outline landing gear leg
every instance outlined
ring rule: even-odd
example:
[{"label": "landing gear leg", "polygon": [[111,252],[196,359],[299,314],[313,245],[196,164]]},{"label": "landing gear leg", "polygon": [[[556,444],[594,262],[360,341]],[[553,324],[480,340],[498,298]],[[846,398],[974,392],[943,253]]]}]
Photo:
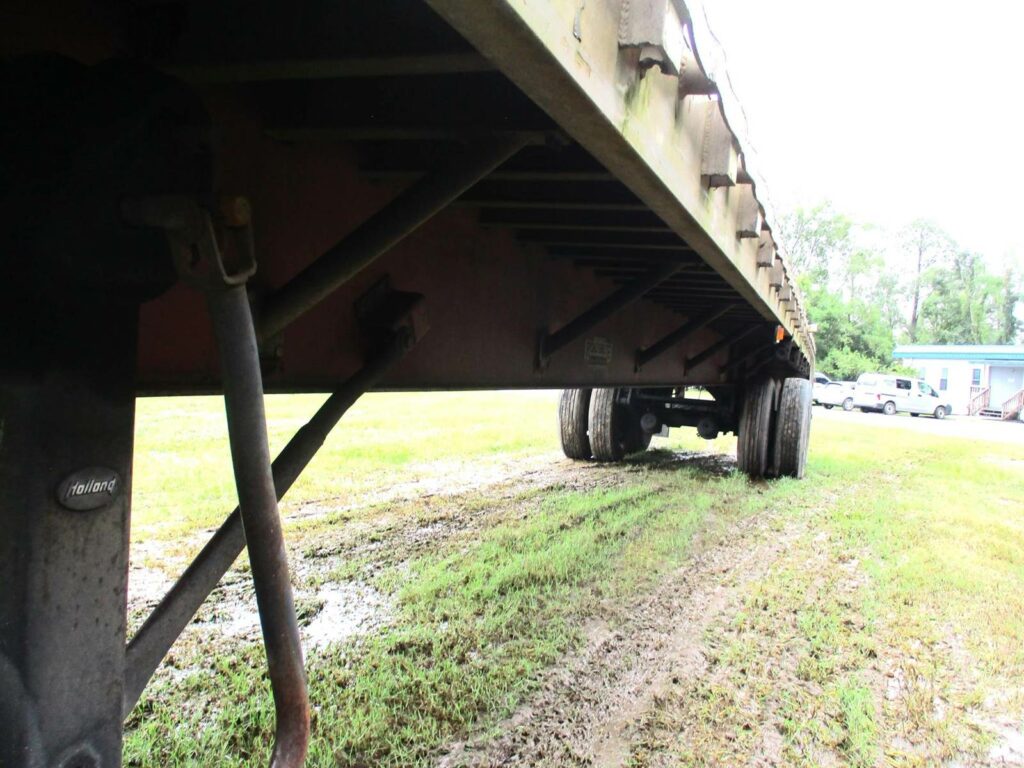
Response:
[{"label": "landing gear leg", "polygon": [[275,741],[270,763],[275,768],[289,768],[303,764],[308,744],[310,719],[303,659],[269,449],[257,337],[245,285],[256,269],[247,203],[240,198],[224,204],[224,224],[237,248],[230,270],[215,235],[212,217],[195,203],[185,198],[156,198],[131,201],[125,207],[126,216],[139,225],[163,228],[183,278],[199,287],[206,296],[222,366],[225,405],[233,467],[241,517],[259,611],[276,713]]},{"label": "landing gear leg", "polygon": [[69,298],[46,305],[5,297],[1,316],[10,344],[0,379],[0,719],[0,765],[93,768],[121,765],[123,675],[125,663],[126,599],[133,435],[137,305]]}]

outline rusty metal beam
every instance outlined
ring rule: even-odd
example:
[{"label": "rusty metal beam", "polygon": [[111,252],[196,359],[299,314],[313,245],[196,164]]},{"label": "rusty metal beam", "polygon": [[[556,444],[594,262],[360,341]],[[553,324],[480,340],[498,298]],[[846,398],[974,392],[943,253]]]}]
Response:
[{"label": "rusty metal beam", "polygon": [[558,249],[586,246],[586,248],[598,250],[612,250],[620,248],[636,251],[644,250],[677,252],[681,250],[690,253],[694,253],[679,242],[673,243],[657,243],[631,242],[632,238],[621,238],[622,242],[602,242],[596,239],[564,238],[547,238],[539,237],[523,241]]},{"label": "rusty metal beam", "polygon": [[[174,585],[156,607],[129,643],[127,649],[124,693],[123,716],[127,717],[139,699],[147,683],[173,644],[205,600],[245,547],[240,511],[236,507]],[[328,435],[349,408],[380,379],[383,374],[411,348],[410,336],[400,334],[366,362],[365,366],[334,391],[312,417],[291,439],[272,464],[274,486],[278,500],[284,496],[319,450]]]},{"label": "rusty metal beam", "polygon": [[208,302],[223,371],[224,398],[230,447],[240,514],[258,608],[275,710],[275,736],[270,765],[283,768],[296,768],[304,763],[310,731],[310,715],[303,656],[291,586],[289,567],[272,472],[259,357],[254,324],[245,287],[243,283],[208,290]]},{"label": "rusty metal beam", "polygon": [[564,245],[588,245],[598,248],[614,248],[619,246],[641,248],[662,249],[666,248],[675,249],[689,247],[674,233],[667,230],[660,232],[620,232],[598,231],[590,229],[579,229],[519,228],[516,234],[519,240],[553,246]]},{"label": "rusty metal beam", "polygon": [[284,81],[449,74],[494,71],[494,66],[486,58],[475,52],[412,55],[378,56],[331,59],[324,58],[310,59],[258,60],[237,62],[187,63],[169,65],[162,68],[167,73],[189,82],[209,84],[249,83]]},{"label": "rusty metal beam", "polygon": [[541,366],[555,353],[590,330],[599,323],[641,298],[645,294],[680,270],[679,263],[668,263],[654,267],[608,296],[555,332],[542,336],[538,350],[538,360]]},{"label": "rusty metal beam", "polygon": [[[699,285],[694,287],[694,292],[699,292],[702,299],[713,302],[717,305],[739,301],[732,289],[720,288],[712,288],[705,285]],[[652,292],[649,296],[650,300],[669,302],[685,302],[696,301],[691,295],[681,291],[675,292]]]},{"label": "rusty metal beam", "polygon": [[[774,343],[768,343],[761,345],[755,345],[747,351],[734,360],[730,360],[725,365],[720,367],[721,373],[731,373],[750,361],[755,360],[758,356],[768,352],[773,355]],[[753,365],[757,365],[760,361],[756,361]]]},{"label": "rusty metal beam", "polygon": [[709,359],[722,350],[732,346],[753,333],[759,329],[764,328],[763,324],[755,323],[729,336],[725,336],[718,340],[702,351],[692,357],[689,357],[684,360],[684,369],[688,371]]},{"label": "rusty metal beam", "polygon": [[736,295],[733,289],[719,280],[715,277],[699,272],[693,274],[694,281],[687,285],[677,283],[661,286],[651,293],[663,296],[691,297],[696,293],[707,295],[716,293],[724,295]]},{"label": "rusty metal beam", "polygon": [[691,250],[685,247],[671,248],[648,249],[629,246],[618,246],[615,250],[596,247],[589,245],[569,245],[547,246],[548,256],[552,258],[602,258],[611,259],[619,263],[628,263],[632,260],[645,261],[665,260],[675,262],[686,261],[691,264],[699,263],[699,257]]},{"label": "rusty metal beam", "polygon": [[636,355],[636,369],[638,370],[644,365],[662,354],[669,349],[680,344],[688,339],[711,323],[719,319],[731,311],[735,305],[731,303],[726,303],[714,311],[699,317],[692,318],[675,330],[671,332],[658,341],[646,348],[637,350]]},{"label": "rusty metal beam", "polygon": [[[674,254],[664,254],[657,252],[652,252],[649,257],[636,260],[637,269],[628,269],[629,262],[615,261],[611,256],[596,254],[586,256],[549,254],[549,260],[571,259],[577,267],[584,267],[592,269],[598,276],[635,276],[642,266],[646,266],[654,263],[675,262],[682,265],[676,277],[684,275],[695,278],[698,282],[717,277],[706,272],[695,255],[690,259]],[[622,269],[611,269],[614,264],[620,265]]]},{"label": "rusty metal beam", "polygon": [[[720,101],[686,95],[685,84],[670,87],[669,77],[644,76],[641,64],[609,50],[608,40],[619,39],[622,9],[619,3],[588,4],[584,23],[591,31],[580,36],[574,45],[564,45],[564,20],[550,3],[527,3],[499,0],[483,3],[467,3],[462,0],[426,0],[433,9],[488,58],[594,158],[618,178],[685,241],[766,320],[779,320],[790,331],[794,330],[759,279],[758,268],[745,239],[737,238],[738,197],[725,191],[708,194],[709,187],[750,181],[737,155],[741,147],[722,117]],[[619,77],[579,77],[579,61],[587,61],[595,72],[617,72]],[[687,35],[685,23],[677,32]]]},{"label": "rusty metal beam", "polygon": [[528,139],[518,135],[511,135],[478,144],[469,148],[448,167],[425,177],[411,186],[265,300],[258,328],[261,342],[274,336],[435,215],[525,145]]},{"label": "rusty metal beam", "polygon": [[663,221],[649,210],[618,212],[583,210],[564,210],[544,208],[540,209],[483,209],[480,214],[480,222],[485,225],[524,228],[582,229],[596,231],[641,231],[668,232],[672,231]]},{"label": "rusty metal beam", "polygon": [[[576,182],[603,182],[616,181],[608,172],[598,171],[561,170],[553,168],[548,170],[497,170],[489,175],[488,179],[494,181],[526,183],[539,182],[543,183]],[[372,179],[404,179],[417,178],[425,172],[421,169],[388,169],[369,167],[361,168],[361,174]]]},{"label": "rusty metal beam", "polygon": [[[669,229],[662,226],[648,225],[634,225],[594,224],[569,222],[555,224],[539,223],[531,223],[527,225],[532,231],[547,230],[576,231],[600,233],[626,233],[661,234],[672,233]],[[496,218],[491,221],[486,221],[481,216],[481,223],[490,226],[500,226],[514,228],[520,227],[524,225],[507,222]]]},{"label": "rusty metal beam", "polygon": [[617,212],[648,212],[647,206],[639,202],[599,202],[591,200],[577,199],[564,199],[542,200],[478,197],[471,195],[462,198],[458,201],[458,205],[485,208],[537,210],[586,211]]},{"label": "rusty metal beam", "polygon": [[[300,144],[305,143],[392,142],[452,142],[483,141],[500,134],[487,127],[471,128],[456,126],[404,125],[388,123],[366,124],[342,126],[312,125],[271,125],[266,128],[266,135],[281,142]],[[509,131],[506,135],[526,135],[526,131]],[[543,132],[537,131],[535,135],[540,136]]]}]

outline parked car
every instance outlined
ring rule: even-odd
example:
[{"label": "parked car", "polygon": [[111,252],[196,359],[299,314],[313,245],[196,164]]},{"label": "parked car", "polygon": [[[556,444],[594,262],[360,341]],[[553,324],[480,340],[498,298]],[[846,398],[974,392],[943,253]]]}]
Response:
[{"label": "parked car", "polygon": [[923,380],[889,374],[865,373],[858,378],[854,392],[854,404],[864,412],[881,412],[891,416],[899,412],[907,412],[914,416],[925,414],[931,415],[938,419],[944,418],[952,412],[951,404],[942,400],[937,392]]},{"label": "parked car", "polygon": [[825,409],[830,409],[835,406],[842,406],[844,410],[849,411],[854,408],[854,384],[850,382],[843,382],[831,380],[823,374],[817,373],[814,378],[814,382],[812,386],[812,403],[822,405]]}]

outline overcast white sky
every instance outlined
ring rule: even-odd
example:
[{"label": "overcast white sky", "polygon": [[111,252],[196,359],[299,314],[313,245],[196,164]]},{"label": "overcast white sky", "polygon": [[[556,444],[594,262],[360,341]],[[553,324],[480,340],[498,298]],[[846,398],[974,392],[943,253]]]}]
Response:
[{"label": "overcast white sky", "polygon": [[838,209],[858,220],[896,228],[917,217],[932,218],[968,248],[984,252],[997,261],[1010,253],[1018,264],[1024,262],[1024,158],[1020,149],[1024,122],[1024,3],[1012,0],[960,3],[908,0],[841,2],[834,0],[703,0],[709,23],[724,48],[730,79],[748,120],[749,138],[756,151],[748,160],[766,180],[776,212],[830,198]]}]

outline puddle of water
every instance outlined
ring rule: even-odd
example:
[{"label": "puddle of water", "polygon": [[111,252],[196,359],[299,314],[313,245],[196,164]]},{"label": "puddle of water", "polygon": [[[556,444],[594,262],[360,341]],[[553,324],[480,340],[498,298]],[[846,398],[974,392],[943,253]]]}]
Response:
[{"label": "puddle of water", "polygon": [[[994,737],[994,743],[990,748],[983,762],[985,766],[1024,766],[1024,723],[1015,723],[1008,719],[1001,718],[997,720],[977,717],[971,717],[971,722],[982,731],[986,731]],[[967,768],[975,763],[956,759],[944,764],[945,768]],[[993,706],[994,697],[986,697],[985,708]]]},{"label": "puddle of water", "polygon": [[[314,597],[322,602],[322,607],[305,627],[299,628],[304,649],[318,648],[372,631],[391,620],[392,612],[387,597],[365,584],[353,583],[325,584],[319,590],[306,592],[296,591],[295,598]],[[229,638],[259,639],[261,626],[255,597],[250,588],[239,595],[236,591],[226,598],[222,596],[209,615],[191,622],[191,630]]]},{"label": "puddle of water", "polygon": [[154,604],[163,598],[174,582],[167,574],[154,568],[142,566],[132,566],[129,575],[129,596],[133,604]]},{"label": "puddle of water", "polygon": [[349,583],[324,585],[314,594],[323,602],[323,606],[313,619],[303,630],[304,645],[308,648],[313,647],[320,648],[367,632],[380,626],[390,619],[390,608],[384,595],[365,585]]},{"label": "puddle of water", "polygon": [[260,622],[254,596],[250,595],[248,599],[231,607],[227,614],[210,623],[217,631],[231,637],[245,637],[258,636],[260,632]]},{"label": "puddle of water", "polygon": [[1011,727],[998,726],[994,729],[999,738],[998,742],[991,750],[989,754],[989,760],[1000,765],[1024,765],[1024,732]]}]

